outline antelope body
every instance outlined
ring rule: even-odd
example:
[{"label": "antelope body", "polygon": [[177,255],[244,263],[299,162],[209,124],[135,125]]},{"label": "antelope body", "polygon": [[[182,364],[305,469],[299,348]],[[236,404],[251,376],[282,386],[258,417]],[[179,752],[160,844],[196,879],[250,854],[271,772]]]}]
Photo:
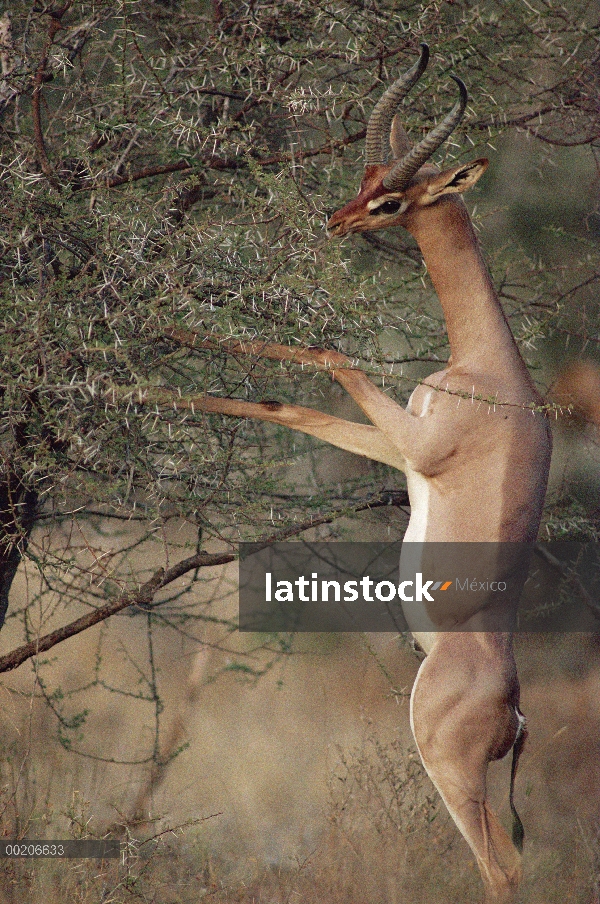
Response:
[{"label": "antelope body", "polygon": [[[447,368],[427,378],[410,397],[407,412],[396,408],[352,377],[338,378],[403,458],[412,512],[404,542],[450,542],[532,543],[536,538],[544,500],[551,452],[551,436],[544,416],[535,408],[542,403],[519,352],[485,266],[470,219],[460,195],[475,183],[489,163],[483,158],[440,172],[428,162],[433,151],[454,129],[466,106],[466,89],[459,79],[460,100],[440,125],[412,149],[395,113],[399,99],[420,76],[427,63],[427,48],[422,45],[421,60],[386,92],[373,112],[367,135],[367,165],[358,197],[333,215],[327,226],[334,236],[402,225],[418,242],[443,309],[452,353]],[[474,854],[490,901],[514,901],[521,873],[522,826],[512,803],[514,774],[525,735],[525,723],[519,709],[519,687],[510,634],[486,630],[486,608],[468,616],[462,632],[433,631],[414,635],[427,656],[420,667],[411,696],[411,725],[424,765]],[[487,803],[486,782],[488,764],[515,748],[510,795],[514,819],[513,844]],[[388,127],[393,158],[388,163],[385,143]],[[516,608],[519,599],[513,598],[507,604]]]}]

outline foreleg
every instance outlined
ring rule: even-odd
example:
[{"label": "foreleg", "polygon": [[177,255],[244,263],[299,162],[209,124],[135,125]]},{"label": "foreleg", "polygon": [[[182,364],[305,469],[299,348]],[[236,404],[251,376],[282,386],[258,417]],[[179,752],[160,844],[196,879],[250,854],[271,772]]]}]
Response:
[{"label": "foreleg", "polygon": [[137,393],[137,401],[144,404],[150,404],[195,412],[215,413],[246,418],[252,418],[280,425],[321,439],[336,447],[373,460],[379,461],[401,470],[405,460],[377,427],[348,421],[310,408],[267,401],[257,403],[205,395],[185,397],[161,388],[148,388]]},{"label": "foreleg", "polygon": [[293,363],[327,372],[344,388],[370,420],[397,450],[404,462],[413,454],[420,430],[419,420],[415,418],[372,382],[368,377],[348,356],[336,351],[304,347],[294,348],[258,340],[243,340],[227,339],[216,336],[202,336],[193,332],[171,328],[166,335],[182,344],[192,348],[225,348],[229,353]]}]

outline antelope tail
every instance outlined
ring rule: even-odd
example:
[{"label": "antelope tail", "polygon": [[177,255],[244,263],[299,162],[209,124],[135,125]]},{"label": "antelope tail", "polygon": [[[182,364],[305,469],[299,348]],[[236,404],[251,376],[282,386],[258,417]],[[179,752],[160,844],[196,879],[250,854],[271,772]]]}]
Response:
[{"label": "antelope tail", "polygon": [[524,716],[517,709],[517,714],[519,718],[519,725],[513,748],[513,753],[511,771],[509,799],[510,807],[512,815],[512,842],[521,854],[523,850],[524,834],[524,829],[523,824],[519,816],[514,803],[514,788],[519,759],[525,744],[528,733]]}]

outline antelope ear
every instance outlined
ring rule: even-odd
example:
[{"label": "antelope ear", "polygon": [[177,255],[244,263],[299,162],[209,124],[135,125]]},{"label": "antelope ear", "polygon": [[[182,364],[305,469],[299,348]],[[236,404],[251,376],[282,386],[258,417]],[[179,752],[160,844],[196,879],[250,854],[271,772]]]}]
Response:
[{"label": "antelope ear", "polygon": [[396,114],[392,121],[390,136],[390,144],[392,151],[393,158],[396,160],[402,159],[411,150],[411,144],[406,132],[401,124],[398,114]]},{"label": "antelope ear", "polygon": [[480,158],[469,163],[460,165],[436,174],[430,177],[427,182],[427,193],[436,199],[445,194],[462,193],[470,189],[478,180],[488,167],[489,162],[488,158]]}]

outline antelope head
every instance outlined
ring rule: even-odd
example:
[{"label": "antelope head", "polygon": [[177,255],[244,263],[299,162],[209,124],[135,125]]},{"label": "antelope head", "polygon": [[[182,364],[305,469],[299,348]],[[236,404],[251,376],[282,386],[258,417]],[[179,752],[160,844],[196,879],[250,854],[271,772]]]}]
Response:
[{"label": "antelope head", "polygon": [[[462,193],[474,185],[487,167],[488,161],[485,157],[441,172],[427,161],[450,135],[463,117],[468,99],[467,89],[460,78],[451,74],[459,89],[459,99],[448,115],[412,148],[396,113],[399,104],[425,71],[429,57],[429,48],[423,42],[419,61],[389,87],[374,108],[367,127],[366,142],[366,167],[358,196],[335,213],[328,222],[327,229],[333,236],[342,236],[348,233],[376,230],[396,225],[406,226],[411,216],[417,209],[432,205],[450,194]],[[388,162],[388,139],[393,158]]]}]

